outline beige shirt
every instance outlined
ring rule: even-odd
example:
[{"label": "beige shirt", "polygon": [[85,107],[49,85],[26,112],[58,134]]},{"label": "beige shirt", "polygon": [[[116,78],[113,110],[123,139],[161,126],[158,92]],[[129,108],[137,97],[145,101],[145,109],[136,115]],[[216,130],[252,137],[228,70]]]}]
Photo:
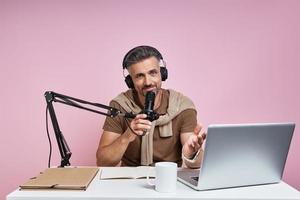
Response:
[{"label": "beige shirt", "polygon": [[[154,130],[153,141],[153,162],[166,161],[170,161],[178,163],[180,167],[182,163],[181,153],[182,147],[180,140],[180,133],[193,132],[197,122],[196,119],[196,111],[193,109],[188,109],[183,111],[175,117],[172,121],[172,128],[173,134],[169,137],[160,137],[159,128],[156,126]],[[140,165],[141,151],[141,137],[137,137],[134,141],[130,143],[122,158],[122,165],[129,166],[136,166]],[[123,117],[119,117],[111,118],[107,117],[103,127],[104,131],[108,131],[117,133],[122,134],[127,130],[128,126]],[[155,111],[161,114],[166,113],[168,107],[169,97],[169,91],[162,88],[162,101],[159,107]],[[132,90],[128,90],[128,91],[124,93],[126,97],[132,99],[138,106],[143,107],[138,98],[136,92]],[[111,101],[110,106],[114,107],[123,112],[126,111],[115,101]],[[130,123],[130,118],[128,123]]]}]

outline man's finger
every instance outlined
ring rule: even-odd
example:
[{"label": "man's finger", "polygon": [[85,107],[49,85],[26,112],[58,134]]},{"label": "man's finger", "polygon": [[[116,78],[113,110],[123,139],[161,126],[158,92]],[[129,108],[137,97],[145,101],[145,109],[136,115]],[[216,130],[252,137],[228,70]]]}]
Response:
[{"label": "man's finger", "polygon": [[202,128],[203,127],[199,124],[198,123],[194,129],[194,132],[197,136],[199,134]]},{"label": "man's finger", "polygon": [[202,135],[198,136],[198,144],[202,144],[204,140],[203,139],[201,136]]},{"label": "man's finger", "polygon": [[202,144],[206,138],[206,133],[205,132],[201,134],[200,134],[197,136],[198,138],[199,143]]},{"label": "man's finger", "polygon": [[136,115],[135,119],[137,120],[138,119],[144,119],[148,116],[145,114],[140,114]]},{"label": "man's finger", "polygon": [[206,132],[205,131],[202,135],[203,140],[205,140],[207,136]]}]

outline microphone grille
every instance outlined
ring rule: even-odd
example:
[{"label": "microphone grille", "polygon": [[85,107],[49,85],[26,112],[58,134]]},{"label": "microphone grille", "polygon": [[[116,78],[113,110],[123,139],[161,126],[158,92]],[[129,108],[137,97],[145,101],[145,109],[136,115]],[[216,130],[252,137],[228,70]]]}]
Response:
[{"label": "microphone grille", "polygon": [[149,92],[147,92],[146,95],[146,99],[154,99],[155,97],[155,92],[151,91]]}]

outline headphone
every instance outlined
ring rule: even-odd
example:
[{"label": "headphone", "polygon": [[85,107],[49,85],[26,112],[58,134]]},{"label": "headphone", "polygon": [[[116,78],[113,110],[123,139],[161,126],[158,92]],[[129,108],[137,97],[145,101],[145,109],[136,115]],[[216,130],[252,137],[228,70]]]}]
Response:
[{"label": "headphone", "polygon": [[[168,72],[166,66],[166,62],[164,61],[162,56],[158,50],[153,48],[159,59],[160,70],[161,76],[161,80],[164,81],[168,78]],[[132,79],[130,75],[131,74],[128,74],[125,78],[125,82],[128,87],[129,88],[134,89],[134,84]],[[126,63],[127,62],[129,57],[134,49],[130,50],[125,56],[123,60],[122,67],[123,65],[123,71],[129,67]]]}]

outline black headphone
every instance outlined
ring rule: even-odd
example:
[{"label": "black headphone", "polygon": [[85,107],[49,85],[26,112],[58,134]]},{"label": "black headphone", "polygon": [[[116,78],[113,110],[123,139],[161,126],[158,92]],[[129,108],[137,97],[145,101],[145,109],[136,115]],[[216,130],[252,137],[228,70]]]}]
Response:
[{"label": "black headphone", "polygon": [[[164,61],[162,56],[159,51],[153,48],[154,49],[157,56],[159,58],[161,78],[163,82],[164,81],[168,78],[168,72],[167,70],[165,61]],[[127,75],[125,78],[125,82],[128,87],[129,88],[134,89],[134,84],[132,79],[130,75]],[[126,64],[130,55],[131,55],[133,49],[126,54],[123,60],[122,67],[123,65],[123,70],[127,69],[130,66],[126,65]]]}]

